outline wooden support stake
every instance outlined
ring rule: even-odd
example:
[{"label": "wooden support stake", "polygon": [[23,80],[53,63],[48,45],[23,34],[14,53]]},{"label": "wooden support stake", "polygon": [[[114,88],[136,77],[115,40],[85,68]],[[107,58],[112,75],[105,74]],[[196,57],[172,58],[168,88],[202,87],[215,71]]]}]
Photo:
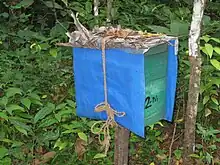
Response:
[{"label": "wooden support stake", "polygon": [[130,131],[125,128],[121,126],[117,126],[115,132],[115,140],[114,157],[114,165],[128,165],[129,147],[129,139]]}]

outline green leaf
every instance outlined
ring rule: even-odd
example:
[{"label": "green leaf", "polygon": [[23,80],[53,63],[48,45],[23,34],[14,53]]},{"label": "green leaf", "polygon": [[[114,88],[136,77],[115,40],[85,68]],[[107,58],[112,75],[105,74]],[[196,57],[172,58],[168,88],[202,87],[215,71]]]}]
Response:
[{"label": "green leaf", "polygon": [[23,95],[22,94],[22,90],[18,88],[10,88],[6,90],[6,95],[8,98],[16,95],[17,94]]},{"label": "green leaf", "polygon": [[20,146],[24,145],[24,143],[19,141],[13,141],[13,143],[11,147],[13,148],[14,147],[22,147]]},{"label": "green leaf", "polygon": [[41,99],[39,95],[35,93],[31,93],[29,94],[30,98],[40,101]]},{"label": "green leaf", "polygon": [[201,40],[204,40],[206,43],[209,42],[210,38],[209,36],[203,36],[202,35]]},{"label": "green leaf", "polygon": [[208,102],[210,97],[207,95],[203,98],[203,105],[204,105]]},{"label": "green leaf", "polygon": [[62,140],[58,139],[55,144],[54,147],[54,148],[58,147],[60,151],[61,150],[63,149],[67,146],[67,142],[62,142],[60,141]]},{"label": "green leaf", "polygon": [[66,100],[66,101],[70,107],[71,106],[73,108],[75,108],[75,102],[71,100]]},{"label": "green leaf", "polygon": [[68,0],[61,0],[65,5],[66,6],[68,7]]},{"label": "green leaf", "polygon": [[219,87],[218,88],[220,87],[220,79],[218,78],[213,78],[215,77],[211,78],[212,85],[213,84],[214,84]]},{"label": "green leaf", "polygon": [[61,120],[62,116],[58,113],[59,114],[55,114],[55,118],[59,121],[57,122],[61,122]]},{"label": "green leaf", "polygon": [[210,109],[209,108],[205,108],[205,117],[207,117],[212,113]]},{"label": "green leaf", "polygon": [[72,114],[74,112],[70,109],[66,110],[63,110],[59,111],[56,115],[55,113],[55,117],[60,123],[62,116],[69,114]]},{"label": "green leaf", "polygon": [[209,134],[215,135],[213,134],[219,134],[220,132],[220,130],[214,129],[213,129],[209,131]]},{"label": "green leaf", "polygon": [[22,0],[18,5],[22,6],[22,7],[26,8],[33,4],[34,2],[34,0]]},{"label": "green leaf", "polygon": [[[40,40],[46,40],[46,38],[39,33],[26,29],[24,30],[19,30],[17,33],[17,34],[20,38],[30,40],[34,38]],[[40,49],[39,45],[37,43],[37,49]]]},{"label": "green leaf", "polygon": [[211,59],[210,61],[213,66],[218,70],[220,70],[220,62],[215,59]]},{"label": "green leaf", "polygon": [[0,139],[0,141],[7,143],[11,143],[10,144],[12,143],[12,147],[11,145],[12,149],[14,147],[19,147],[23,145],[25,143],[14,140],[12,140],[4,138],[5,139]]},{"label": "green leaf", "polygon": [[220,39],[216,38],[211,38],[212,40],[218,43],[220,43]]},{"label": "green leaf", "polygon": [[24,129],[18,126],[15,126],[16,129],[20,132],[27,136],[27,131]]},{"label": "green leaf", "polygon": [[3,112],[0,112],[0,118],[7,120],[8,120],[8,116]]},{"label": "green leaf", "polygon": [[212,154],[211,156],[207,151],[206,153],[206,159],[210,165],[211,163],[211,162],[213,158]]},{"label": "green leaf", "polygon": [[155,133],[155,137],[157,137],[162,134],[161,133],[160,131],[156,131]]},{"label": "green leaf", "polygon": [[78,133],[79,138],[85,141],[86,143],[87,141],[87,137],[85,133],[81,132]]},{"label": "green leaf", "polygon": [[12,164],[11,159],[12,158],[6,157],[2,159],[0,159],[0,164],[3,165],[11,165]]},{"label": "green leaf", "polygon": [[64,103],[59,104],[57,107],[56,105],[56,110],[62,109],[68,104]]},{"label": "green leaf", "polygon": [[22,0],[22,1],[14,6],[10,6],[10,8],[15,9],[19,9],[23,7],[26,8],[30,6],[34,1],[32,0]]},{"label": "green leaf", "polygon": [[208,55],[208,53],[205,47],[200,46],[200,50],[203,50],[201,51],[207,55]]},{"label": "green leaf", "polygon": [[92,3],[89,1],[87,1],[85,5],[85,9],[87,13],[93,12],[92,11]]},{"label": "green leaf", "polygon": [[23,121],[28,119],[29,121],[28,123],[30,122],[31,124],[33,122],[29,120],[33,120],[31,119],[33,119],[33,116],[32,115],[25,112],[19,112],[15,113],[15,115],[21,117]]},{"label": "green leaf", "polygon": [[153,29],[153,32],[161,33],[168,34],[170,33],[169,29],[165,27],[161,26],[158,26],[152,25],[147,27],[150,28],[152,31]]},{"label": "green leaf", "polygon": [[54,1],[54,5],[53,7],[53,2],[51,1],[47,1],[43,3],[45,4],[45,5],[50,8],[63,9],[62,6],[61,6],[55,2]]},{"label": "green leaf", "polygon": [[[17,117],[20,116],[21,113],[16,113],[15,117],[9,117],[9,119],[12,121],[13,120],[13,121],[18,121],[23,123],[32,123],[32,121],[28,118],[27,120],[26,118],[23,118],[23,115],[21,115],[22,117]],[[22,113],[23,114],[23,113]]]},{"label": "green leaf", "polygon": [[161,126],[162,127],[163,127],[165,126],[161,123],[163,122],[158,121],[160,122],[156,122],[155,125],[157,124]]},{"label": "green leaf", "polygon": [[10,104],[10,105],[6,107],[6,111],[11,115],[12,115],[12,112],[16,110],[19,110],[23,112],[25,111],[24,108],[16,104]]},{"label": "green leaf", "polygon": [[53,140],[57,140],[59,138],[60,134],[59,130],[55,130],[57,131],[52,132],[54,131],[48,131],[43,134],[43,140],[48,141]]},{"label": "green leaf", "polygon": [[47,43],[42,43],[41,45],[40,43],[41,50],[48,50],[51,46]]},{"label": "green leaf", "polygon": [[16,159],[20,160],[25,161],[25,155],[21,147],[15,147],[10,150],[10,155],[13,155]]},{"label": "green leaf", "polygon": [[99,153],[95,155],[94,158],[95,159],[103,158],[107,156],[105,155],[107,154]]},{"label": "green leaf", "polygon": [[220,109],[220,107],[214,103],[212,101],[210,105],[209,103],[209,108],[213,109],[214,110],[219,111]]},{"label": "green leaf", "polygon": [[28,131],[31,131],[31,127],[20,121],[15,120],[11,118],[9,118],[10,122],[16,127],[16,126],[20,128],[24,129]]},{"label": "green leaf", "polygon": [[4,139],[0,139],[0,141],[7,143],[13,143],[13,141],[9,139],[5,138]]},{"label": "green leaf", "polygon": [[218,54],[220,55],[220,47],[214,47],[214,51]]},{"label": "green leaf", "polygon": [[5,17],[3,18],[8,18],[9,16],[9,14],[5,12],[3,13],[1,13],[0,16]]},{"label": "green leaf", "polygon": [[211,145],[207,148],[209,148],[214,151],[215,150],[217,150],[217,146],[215,145]]},{"label": "green leaf", "polygon": [[24,99],[21,99],[21,103],[26,107],[28,108],[26,109],[30,109],[31,102],[30,99],[26,98],[22,98]]},{"label": "green leaf", "polygon": [[43,95],[44,96],[40,97],[44,99],[47,98],[47,95]]},{"label": "green leaf", "polygon": [[189,25],[188,23],[184,23],[176,21],[172,21],[171,25],[170,23],[170,28],[171,34],[176,36],[183,35],[188,35],[188,29]]},{"label": "green leaf", "polygon": [[45,119],[44,122],[43,120],[39,126],[40,127],[47,127],[52,125],[56,123],[58,123],[58,121],[56,119],[52,118],[50,119]]},{"label": "green leaf", "polygon": [[215,97],[211,97],[211,100],[217,105],[219,105],[218,101]]},{"label": "green leaf", "polygon": [[57,57],[57,49],[53,48],[52,49],[51,48],[49,52],[51,56],[56,57]]},{"label": "green leaf", "polygon": [[95,121],[90,121],[86,122],[86,124],[88,127],[92,127],[93,124],[97,122]]},{"label": "green leaf", "polygon": [[196,148],[200,150],[203,148],[203,145],[199,144],[196,144]]},{"label": "green leaf", "polygon": [[72,128],[70,129],[77,128],[83,128],[84,126],[85,125],[81,122],[77,121],[72,121],[71,124],[68,125]]},{"label": "green leaf", "polygon": [[62,127],[66,129],[72,129],[70,130],[77,128],[83,128],[84,125],[80,122],[76,121],[72,121],[71,124],[63,124]]},{"label": "green leaf", "polygon": [[0,100],[0,105],[4,106],[5,107],[6,106],[8,102],[8,98],[5,96],[6,97],[2,97]]},{"label": "green leaf", "polygon": [[204,15],[203,18],[203,22],[204,26],[206,26],[210,24],[210,20],[211,20],[210,16]]},{"label": "green leaf", "polygon": [[189,156],[193,158],[200,158],[200,156],[196,154],[190,154]]},{"label": "green leaf", "polygon": [[1,159],[8,155],[8,149],[7,149],[4,147],[0,147],[0,159]]},{"label": "green leaf", "polygon": [[63,131],[62,134],[66,134],[75,133],[78,131],[79,132],[78,130],[65,130],[67,131]]},{"label": "green leaf", "polygon": [[42,102],[37,100],[32,100],[31,98],[31,103],[37,105],[43,106]]},{"label": "green leaf", "polygon": [[205,46],[205,48],[210,58],[212,58],[213,52],[213,46],[210,44],[206,43]]},{"label": "green leaf", "polygon": [[34,118],[34,123],[38,123],[37,122],[45,117],[51,113],[52,113],[55,108],[55,105],[51,103],[48,103],[48,105],[40,110],[41,111],[38,111]]},{"label": "green leaf", "polygon": [[215,95],[218,95],[218,91],[216,90],[211,90],[209,91],[211,96],[211,94]]}]

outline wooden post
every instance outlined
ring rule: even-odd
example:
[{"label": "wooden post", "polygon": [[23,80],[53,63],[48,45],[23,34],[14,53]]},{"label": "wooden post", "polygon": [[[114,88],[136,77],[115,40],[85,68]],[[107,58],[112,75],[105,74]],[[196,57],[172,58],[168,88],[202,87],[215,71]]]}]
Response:
[{"label": "wooden post", "polygon": [[115,132],[115,140],[114,157],[114,165],[128,165],[129,148],[129,139],[130,131],[123,127],[118,125],[115,129],[116,129]]}]

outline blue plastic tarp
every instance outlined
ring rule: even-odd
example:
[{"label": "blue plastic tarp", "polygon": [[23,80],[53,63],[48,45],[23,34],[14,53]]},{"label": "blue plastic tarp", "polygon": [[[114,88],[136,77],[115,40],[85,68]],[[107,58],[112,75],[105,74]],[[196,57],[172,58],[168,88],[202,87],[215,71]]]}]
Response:
[{"label": "blue plastic tarp", "polygon": [[[108,99],[109,104],[116,110],[119,112],[124,112],[127,114],[123,117],[115,117],[116,122],[138,135],[144,137],[145,133],[144,112],[145,96],[144,61],[144,53],[140,54],[134,54],[128,51],[124,51],[123,49],[106,49],[106,63],[107,77]],[[95,112],[94,109],[96,105],[104,101],[103,73],[102,68],[102,63],[101,50],[85,48],[73,48],[73,62],[75,85],[76,93],[77,115],[81,117],[86,117],[92,119],[107,120],[106,112]],[[175,54],[175,44],[170,44],[168,50],[168,54],[167,91],[167,95],[166,114],[165,119],[170,121],[172,120],[175,95],[177,71],[177,57]]]}]

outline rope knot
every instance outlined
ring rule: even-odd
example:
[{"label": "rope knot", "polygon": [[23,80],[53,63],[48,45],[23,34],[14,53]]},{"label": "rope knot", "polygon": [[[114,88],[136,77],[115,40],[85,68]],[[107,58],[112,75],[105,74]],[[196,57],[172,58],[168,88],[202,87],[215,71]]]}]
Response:
[{"label": "rope knot", "polygon": [[112,122],[116,123],[115,122],[114,116],[121,117],[125,116],[125,112],[118,112],[111,107],[109,103],[103,102],[99,104],[95,107],[95,112],[101,112],[106,111],[108,118],[106,119],[110,121],[108,122]]},{"label": "rope knot", "polygon": [[[109,130],[109,128],[114,126],[117,125],[114,118],[115,116],[120,117],[121,117],[125,116],[125,112],[118,112],[111,107],[110,104],[106,103],[107,102],[103,102],[99,104],[95,107],[95,112],[102,112],[106,111],[107,115],[107,120],[105,121],[97,122],[92,125],[91,130],[93,133],[98,135],[99,142],[105,149],[105,155],[107,155],[108,150],[110,146],[110,142],[111,138]],[[104,123],[98,131],[93,131],[95,130],[94,127],[98,124],[102,123],[100,122],[104,122]],[[101,136],[102,132],[104,134],[104,138],[105,139],[101,140]]]}]

